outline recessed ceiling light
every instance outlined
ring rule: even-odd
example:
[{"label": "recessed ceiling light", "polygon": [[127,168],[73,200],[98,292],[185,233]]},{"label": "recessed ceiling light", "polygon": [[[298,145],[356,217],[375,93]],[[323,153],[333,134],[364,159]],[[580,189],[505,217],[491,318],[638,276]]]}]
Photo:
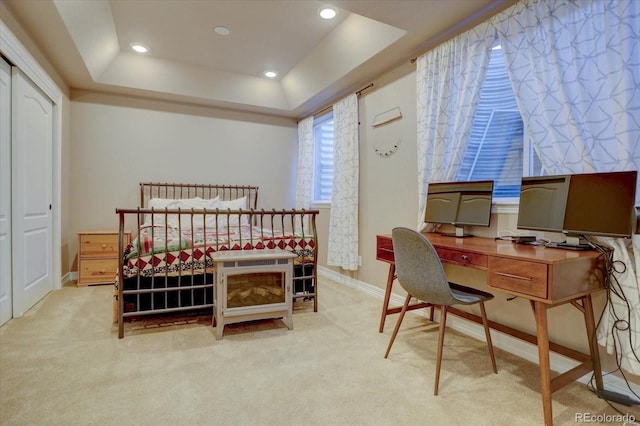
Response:
[{"label": "recessed ceiling light", "polygon": [[132,45],[131,43],[131,48],[135,51],[139,53],[145,53],[149,50],[144,46],[142,45],[137,43],[133,43]]},{"label": "recessed ceiling light", "polygon": [[337,15],[337,11],[335,9],[331,8],[324,8],[319,11],[319,15],[324,19],[332,19]]},{"label": "recessed ceiling light", "polygon": [[230,34],[230,30],[227,28],[223,26],[218,26],[214,28],[214,30],[217,34],[222,36],[226,36]]},{"label": "recessed ceiling light", "polygon": [[266,77],[271,78],[275,78],[277,76],[277,72],[273,71],[265,71],[264,74]]}]

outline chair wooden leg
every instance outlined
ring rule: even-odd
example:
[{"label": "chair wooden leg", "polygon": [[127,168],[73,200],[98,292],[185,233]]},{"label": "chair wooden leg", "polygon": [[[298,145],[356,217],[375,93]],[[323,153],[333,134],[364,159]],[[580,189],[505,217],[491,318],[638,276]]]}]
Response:
[{"label": "chair wooden leg", "polygon": [[397,322],[393,332],[385,354],[383,358],[387,358],[390,351],[393,343],[398,332],[408,307],[410,301],[412,297],[410,294],[407,294],[404,304],[401,311]]},{"label": "chair wooden leg", "polygon": [[486,339],[488,347],[494,373],[497,374],[497,369],[495,357],[490,333],[490,329],[488,325],[488,321],[487,320],[485,307],[483,302],[481,302],[480,307],[482,320],[485,331]]},{"label": "chair wooden leg", "polygon": [[443,346],[445,330],[446,326],[447,306],[442,305],[441,308],[441,312],[439,332],[438,345],[437,352],[436,371],[435,378],[434,395],[438,395],[439,379],[441,366]]}]

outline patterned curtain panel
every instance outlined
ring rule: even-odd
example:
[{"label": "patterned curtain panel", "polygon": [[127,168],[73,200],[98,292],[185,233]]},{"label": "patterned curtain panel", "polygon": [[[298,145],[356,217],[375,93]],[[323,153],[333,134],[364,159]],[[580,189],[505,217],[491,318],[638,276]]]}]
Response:
[{"label": "patterned curtain panel", "polygon": [[[311,205],[313,190],[314,132],[313,126],[314,120],[314,116],[310,116],[298,122],[298,156],[295,209],[309,209]],[[303,229],[308,229],[306,222]]]},{"label": "patterned curtain panel", "polygon": [[[573,1],[569,0],[524,0],[490,20],[496,27],[526,133],[530,138],[548,174],[640,170],[640,1],[618,0]],[[640,261],[640,237],[634,236],[632,242],[607,238],[608,243],[615,247],[614,259],[626,262],[627,272],[616,275],[627,300],[613,296],[606,308],[606,314],[599,328],[599,344],[606,346],[609,353],[617,352],[622,367],[634,374],[640,374],[640,295],[639,287]]]},{"label": "patterned curtain panel", "polygon": [[489,62],[492,44],[495,40],[495,31],[489,23],[483,23],[455,38],[440,45],[417,59],[417,100],[418,188],[418,230],[423,227],[428,182],[451,180],[457,173],[462,163],[464,152],[469,136]]},{"label": "patterned curtain panel", "polygon": [[327,265],[339,266],[346,270],[358,270],[358,186],[359,164],[358,111],[358,103],[357,96],[353,94],[335,104],[333,108],[334,130],[334,168],[331,205],[328,242]]}]

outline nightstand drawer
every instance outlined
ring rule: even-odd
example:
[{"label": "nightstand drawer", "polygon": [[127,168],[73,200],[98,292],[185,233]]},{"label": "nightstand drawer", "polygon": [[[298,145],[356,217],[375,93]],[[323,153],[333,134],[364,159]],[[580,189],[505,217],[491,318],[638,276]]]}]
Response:
[{"label": "nightstand drawer", "polygon": [[78,273],[78,285],[109,283],[114,283],[118,265],[118,261],[115,259],[86,259],[82,260]]},{"label": "nightstand drawer", "polygon": [[79,255],[82,257],[90,257],[95,258],[102,257],[106,258],[111,257],[117,257],[118,253],[118,234],[81,234],[80,237]]},{"label": "nightstand drawer", "polygon": [[547,265],[545,264],[494,257],[489,257],[488,286],[508,291],[546,299],[547,297]]}]

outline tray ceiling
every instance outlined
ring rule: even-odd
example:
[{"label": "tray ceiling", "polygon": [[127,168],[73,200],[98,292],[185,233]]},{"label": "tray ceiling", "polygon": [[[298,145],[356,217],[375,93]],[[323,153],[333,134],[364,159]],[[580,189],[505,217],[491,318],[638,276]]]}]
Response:
[{"label": "tray ceiling", "polygon": [[[509,0],[350,0],[324,2],[305,0],[2,0],[70,87],[76,89],[133,95],[297,118],[302,117],[355,90],[439,42],[506,7],[513,2]],[[322,20],[317,13],[322,6],[332,6],[339,12],[334,20]],[[131,51],[131,43],[142,43],[150,49],[145,55]],[[262,75],[267,70],[274,70],[279,74],[274,80]],[[221,26],[230,30],[228,35],[218,35],[214,29]]]}]

